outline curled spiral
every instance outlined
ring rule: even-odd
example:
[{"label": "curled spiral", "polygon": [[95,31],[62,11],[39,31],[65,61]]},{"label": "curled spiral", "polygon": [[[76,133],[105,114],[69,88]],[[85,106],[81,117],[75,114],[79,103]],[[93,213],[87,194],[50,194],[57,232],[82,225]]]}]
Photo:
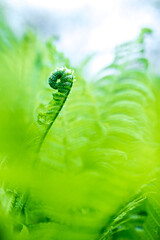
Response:
[{"label": "curled spiral", "polygon": [[56,89],[61,93],[65,93],[65,94],[69,92],[72,86],[74,78],[73,73],[72,71],[66,68],[58,68],[55,72],[51,73],[51,75],[49,77],[49,83],[50,87],[54,88],[52,89]]},{"label": "curled spiral", "polygon": [[54,72],[53,71],[49,77],[49,83],[50,87],[56,90],[58,90],[52,94],[53,98],[48,104],[43,107],[42,111],[39,112],[38,117],[38,123],[42,125],[45,124],[52,124],[55,120],[59,114],[68,96],[70,91],[73,84],[74,79],[73,71],[69,70],[71,69],[63,68],[57,68]]}]

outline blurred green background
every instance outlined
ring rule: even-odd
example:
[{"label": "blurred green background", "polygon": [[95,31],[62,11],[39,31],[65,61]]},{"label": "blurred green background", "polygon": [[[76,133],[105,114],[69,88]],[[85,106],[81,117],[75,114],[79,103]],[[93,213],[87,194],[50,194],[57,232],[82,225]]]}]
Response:
[{"label": "blurred green background", "polygon": [[[11,1],[8,5],[3,2],[0,17],[0,239],[5,240],[37,240],[104,240],[113,239],[124,240],[151,239],[158,240],[160,236],[159,168],[160,144],[160,111],[158,53],[158,16],[152,19],[153,14],[159,9],[155,2],[149,2],[142,6],[139,2],[133,1],[128,4],[118,1],[104,6],[101,2],[97,3],[93,2],[62,3],[52,4],[46,1],[45,5],[41,3],[37,6],[35,1],[34,6],[29,2]],[[48,78],[51,72],[63,66],[73,70],[75,78],[71,91],[61,111],[49,130],[50,116],[57,111],[57,103],[54,97],[58,90],[53,90],[48,83]],[[44,116],[44,121],[39,121],[39,116]],[[131,16],[135,18],[127,21]]]}]

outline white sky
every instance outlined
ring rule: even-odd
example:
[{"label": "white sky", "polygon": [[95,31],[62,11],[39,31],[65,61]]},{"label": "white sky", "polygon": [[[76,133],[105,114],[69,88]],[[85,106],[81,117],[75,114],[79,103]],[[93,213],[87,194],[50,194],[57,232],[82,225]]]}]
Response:
[{"label": "white sky", "polygon": [[[157,31],[160,35],[159,22],[157,22],[157,17],[152,9],[148,7],[139,7],[134,0],[44,0],[5,0],[18,12],[15,14],[23,15],[23,11],[27,7],[42,11],[47,10],[55,12],[58,14],[66,16],[67,19],[80,9],[86,9],[85,13],[86,21],[81,23],[74,28],[74,23],[70,22],[64,27],[60,33],[61,38],[58,47],[63,52],[76,64],[88,54],[95,52],[99,52],[99,54],[92,63],[91,69],[94,74],[102,67],[112,61],[113,53],[115,46],[126,41],[131,40],[137,36],[142,26],[143,27],[150,27]],[[16,25],[19,20],[14,17],[12,23]]]},{"label": "white sky", "polygon": [[44,9],[44,8],[46,9],[50,8],[60,10],[71,11],[77,8],[79,8],[87,4],[87,5],[91,5],[97,9],[98,10],[102,10],[104,9],[104,5],[106,5],[112,8],[113,7],[119,2],[121,1],[117,0],[112,0],[114,1],[108,0],[109,1],[105,0],[68,0],[32,0],[8,0],[6,1],[13,5],[22,6],[29,5],[35,7],[41,8]]}]

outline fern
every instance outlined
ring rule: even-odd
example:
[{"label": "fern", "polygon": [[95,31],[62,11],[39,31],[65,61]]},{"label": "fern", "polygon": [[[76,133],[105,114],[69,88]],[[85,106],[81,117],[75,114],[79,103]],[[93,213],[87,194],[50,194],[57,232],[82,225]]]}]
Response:
[{"label": "fern", "polygon": [[[150,29],[143,29],[138,38],[132,42],[126,43],[116,48],[114,62],[100,72],[97,80],[89,83],[80,75],[84,64],[78,70],[74,69],[77,83],[72,87],[75,78],[69,62],[62,53],[59,53],[51,39],[45,45],[31,32],[26,33],[21,39],[17,39],[6,24],[2,24],[0,58],[0,68],[1,90],[0,101],[1,107],[0,130],[0,157],[1,161],[0,174],[0,208],[1,212],[0,239],[52,240],[65,240],[148,239],[159,240],[159,89],[159,78],[148,73],[149,62],[146,58],[144,45],[146,33],[150,33]],[[54,68],[58,69],[50,75],[49,80],[50,88],[46,80],[48,75]],[[7,41],[3,38],[8,34]],[[64,65],[68,68],[58,68]]]},{"label": "fern", "polygon": [[132,201],[130,201],[120,212],[119,211],[117,216],[113,216],[111,220],[112,220],[112,222],[108,224],[107,229],[105,229],[103,234],[100,240],[111,239],[142,239],[143,233],[143,225],[146,220],[147,216],[147,213],[145,205],[145,197],[141,197],[136,198]]},{"label": "fern", "polygon": [[52,125],[59,114],[67,98],[73,83],[74,77],[72,72],[66,68],[60,68],[62,69],[57,69],[55,72],[50,75],[49,79],[49,83],[52,88],[58,90],[58,92],[53,94],[53,100],[49,102],[50,103],[46,106],[44,106],[43,113],[42,112],[38,114],[38,123],[40,124],[47,125],[49,126],[45,127],[44,133],[42,136],[38,145],[37,152],[39,153],[41,147],[47,134],[52,126]]}]

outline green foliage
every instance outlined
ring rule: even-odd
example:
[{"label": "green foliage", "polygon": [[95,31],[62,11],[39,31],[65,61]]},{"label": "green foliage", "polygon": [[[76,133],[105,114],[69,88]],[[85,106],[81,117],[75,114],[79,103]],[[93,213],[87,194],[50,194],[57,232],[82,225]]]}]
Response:
[{"label": "green foliage", "polygon": [[[158,240],[160,236],[159,167],[159,143],[160,139],[159,92],[159,77],[148,72],[149,63],[145,56],[144,46],[146,33],[150,33],[150,29],[143,29],[139,37],[135,40],[117,47],[113,63],[105,68],[99,73],[98,80],[88,83],[81,75],[80,70],[74,69],[76,81],[72,87],[74,79],[70,64],[63,54],[57,51],[52,38],[44,45],[32,32],[28,32],[19,40],[2,19],[0,37],[0,155],[0,239],[5,240],[37,240],[103,240],[112,239],[116,240],[149,239]],[[60,68],[49,77],[49,85],[47,80],[50,73],[55,69],[64,65],[68,68]]]}]

